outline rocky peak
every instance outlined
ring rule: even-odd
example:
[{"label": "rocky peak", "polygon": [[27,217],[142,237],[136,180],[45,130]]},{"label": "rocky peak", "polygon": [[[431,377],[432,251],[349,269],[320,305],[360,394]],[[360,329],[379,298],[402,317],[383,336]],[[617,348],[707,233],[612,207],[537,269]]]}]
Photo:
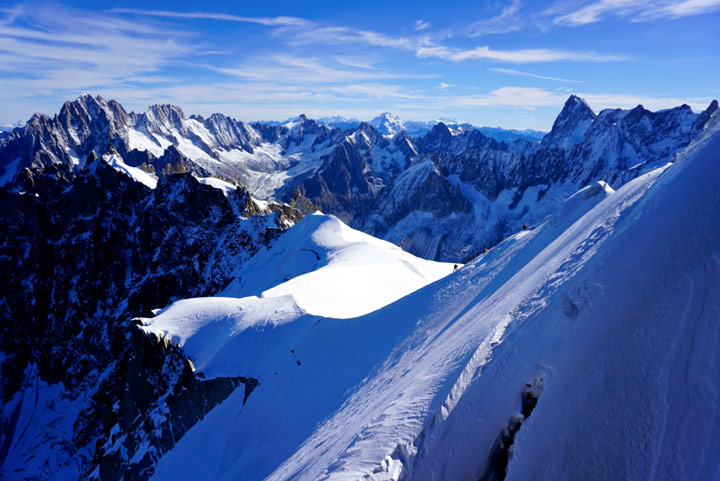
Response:
[{"label": "rocky peak", "polygon": [[691,135],[693,137],[701,132],[704,128],[707,123],[713,115],[718,109],[718,101],[714,98],[709,105],[698,117],[694,123],[691,130]]},{"label": "rocky peak", "polygon": [[442,145],[448,145],[452,139],[453,135],[449,127],[444,122],[439,122],[423,137],[420,139],[424,152],[436,149]]},{"label": "rocky peak", "polygon": [[571,95],[566,102],[562,110],[556,119],[551,130],[551,134],[558,131],[569,132],[573,130],[577,125],[588,120],[594,120],[597,116],[583,99],[575,95]]},{"label": "rocky peak", "polygon": [[590,124],[597,116],[583,99],[575,95],[571,95],[566,102],[562,110],[554,122],[551,132],[544,139],[546,145],[552,145],[567,148],[580,141]]},{"label": "rocky peak", "polygon": [[66,101],[60,111],[59,116],[62,119],[69,117],[81,117],[87,120],[93,120],[99,118],[110,120],[112,114],[112,110],[106,100],[100,96],[94,97],[87,93],[82,95],[73,101]]},{"label": "rocky peak", "polygon": [[[372,144],[376,144],[382,147],[386,146],[388,142],[383,136],[381,132],[368,122],[361,122],[351,137],[355,139],[356,142],[366,143],[369,148]],[[367,141],[363,140],[363,137],[367,138]]]},{"label": "rocky peak", "polygon": [[156,104],[149,107],[145,114],[143,114],[140,122],[145,124],[148,130],[160,133],[165,133],[174,129],[185,135],[186,131],[184,124],[186,118],[180,107],[168,104]]},{"label": "rocky peak", "polygon": [[156,104],[149,107],[147,113],[151,115],[155,118],[159,120],[169,120],[173,122],[173,123],[185,120],[185,115],[180,107],[169,104]]}]

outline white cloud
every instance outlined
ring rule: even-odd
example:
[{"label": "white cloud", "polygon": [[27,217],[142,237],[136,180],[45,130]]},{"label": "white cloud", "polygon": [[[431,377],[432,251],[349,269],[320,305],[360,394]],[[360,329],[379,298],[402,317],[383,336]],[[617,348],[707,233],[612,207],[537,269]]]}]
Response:
[{"label": "white cloud", "polygon": [[373,60],[364,57],[344,56],[334,56],[333,59],[340,64],[350,67],[369,70],[380,70],[375,65]]},{"label": "white cloud", "polygon": [[546,62],[569,61],[604,62],[628,60],[627,58],[619,55],[598,54],[590,52],[578,52],[565,50],[549,49],[492,50],[489,46],[482,46],[469,50],[453,49],[442,46],[435,47],[421,47],[416,50],[417,56],[421,58],[433,57],[456,62],[467,60],[480,60],[484,59],[502,61],[514,63],[537,63]]},{"label": "white cloud", "polygon": [[720,10],[720,0],[662,0],[656,1],[651,4],[644,0],[594,0],[589,2],[574,2],[558,4],[548,9],[545,14],[554,17],[553,23],[560,25],[573,26],[581,26],[597,22],[612,16],[635,22],[639,22],[662,18],[678,18],[702,14]]},{"label": "white cloud", "polygon": [[442,89],[446,89],[452,87],[452,84],[444,83],[445,82],[440,82],[437,88]]},{"label": "white cloud", "polygon": [[[374,47],[395,49],[414,53],[421,58],[433,57],[456,62],[464,60],[485,59],[522,63],[564,61],[589,61],[596,62],[626,60],[623,56],[549,49],[493,50],[486,46],[465,50],[442,45],[439,41],[445,34],[422,34],[398,36],[376,31],[336,25],[324,25],[297,17],[246,17],[228,14],[204,12],[182,12],[129,9],[116,9],[112,12],[171,18],[210,19],[261,24],[271,27],[270,35],[288,45],[296,47],[315,44],[335,45],[362,44]],[[505,7],[500,14],[486,21],[477,22],[470,27],[470,35],[475,36],[487,33],[506,32],[520,28],[518,13],[523,5],[520,0],[513,0],[511,4]],[[430,27],[429,21],[417,20],[414,25],[415,30],[424,30]],[[629,1],[627,0],[604,0],[608,1]]]},{"label": "white cloud", "polygon": [[533,108],[537,107],[562,105],[567,96],[558,94],[555,92],[539,88],[505,86],[484,95],[464,96],[456,97],[452,99],[454,104],[478,107],[514,107]]},{"label": "white cloud", "polygon": [[580,81],[554,77],[545,76],[519,71],[514,69],[500,68],[489,68],[488,70],[493,72],[517,76],[523,76],[540,79],[571,83],[583,83]]}]

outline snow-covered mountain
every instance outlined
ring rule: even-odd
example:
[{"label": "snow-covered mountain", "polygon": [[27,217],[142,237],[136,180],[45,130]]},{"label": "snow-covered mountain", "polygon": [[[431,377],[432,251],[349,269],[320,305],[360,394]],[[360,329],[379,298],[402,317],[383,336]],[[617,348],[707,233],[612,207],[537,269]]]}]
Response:
[{"label": "snow-covered mountain", "polygon": [[523,139],[528,140],[535,140],[540,141],[546,134],[546,132],[539,131],[531,129],[525,129],[521,130],[513,129],[505,129],[497,127],[474,127],[485,135],[494,139],[500,142],[510,142]]},{"label": "snow-covered mountain", "polygon": [[[440,118],[428,121],[403,120],[389,112],[383,112],[367,122],[384,135],[394,135],[404,130],[410,137],[420,137],[428,133],[435,125],[442,123],[455,130],[466,131],[475,129],[500,142],[510,142],[521,139],[532,141],[540,141],[547,133],[530,129],[521,130],[511,129],[505,129],[498,127],[477,127],[469,123],[449,118]],[[341,116],[315,118],[317,123],[342,130],[355,129],[363,122],[354,118],[349,119]],[[294,119],[290,119],[283,121],[263,121],[259,123],[273,126],[280,126]]]},{"label": "snow-covered mountain", "polygon": [[[250,370],[261,380],[246,404],[241,391],[233,394],[198,423],[159,462],[153,480],[184,478],[296,480],[374,479],[379,480],[472,479],[658,479],[712,479],[719,466],[714,454],[720,446],[718,403],[720,361],[717,356],[720,274],[720,193],[720,118],[716,114],[705,131],[672,163],[647,171],[615,190],[599,181],[571,195],[553,215],[536,227],[516,233],[457,272],[370,314],[348,320],[284,310],[284,296],[262,296],[277,307],[273,316],[218,298],[181,301],[156,317],[143,320],[145,330],[177,340],[206,377],[231,376]],[[301,282],[282,293],[310,293]]]},{"label": "snow-covered mountain", "polygon": [[[142,114],[128,113],[114,101],[82,96],[53,117],[36,115],[22,128],[0,137],[1,213],[0,270],[0,479],[504,479],[579,479],[590,473],[601,479],[711,479],[717,469],[718,382],[717,338],[720,227],[718,205],[720,122],[716,102],[699,115],[685,106],[655,113],[644,109],[592,111],[582,99],[569,97],[551,132],[540,142],[518,140],[508,143],[440,123],[419,139],[402,131],[389,138],[366,122],[347,130],[329,128],[302,116],[279,125],[245,124],[222,115],[186,117],[177,106],[154,106]],[[425,259],[471,260],[462,268]]]},{"label": "snow-covered mountain", "polygon": [[369,121],[368,124],[375,128],[379,132],[384,135],[391,137],[404,130],[405,130],[404,122],[399,119],[399,117],[393,115],[389,112],[384,112]]}]

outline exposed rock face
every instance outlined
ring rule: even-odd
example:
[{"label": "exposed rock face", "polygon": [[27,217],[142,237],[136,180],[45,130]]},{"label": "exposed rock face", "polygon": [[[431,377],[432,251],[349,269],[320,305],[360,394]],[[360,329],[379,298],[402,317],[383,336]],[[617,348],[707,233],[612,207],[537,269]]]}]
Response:
[{"label": "exposed rock face", "polygon": [[267,225],[276,225],[270,230],[279,231],[301,215],[290,206],[283,206],[287,212],[243,218],[234,198],[211,186],[201,184],[189,173],[163,175],[154,191],[91,155],[80,169],[64,164],[52,164],[43,171],[24,169],[16,180],[16,190],[0,189],[0,199],[5,207],[0,222],[4,234],[0,249],[0,269],[4,270],[0,308],[0,415],[0,463],[21,451],[17,413],[34,409],[26,395],[29,383],[57,386],[56,399],[76,405],[77,417],[69,420],[70,432],[48,429],[46,449],[32,453],[35,458],[64,455],[66,465],[55,466],[52,477],[71,472],[84,479],[91,475],[103,479],[147,479],[160,455],[171,448],[182,434],[237,388],[244,388],[247,396],[258,382],[250,377],[201,380],[179,348],[147,337],[131,320],[136,316],[152,316],[152,309],[163,307],[175,299],[213,294],[226,285],[234,268],[251,256],[275,234],[268,231]]}]

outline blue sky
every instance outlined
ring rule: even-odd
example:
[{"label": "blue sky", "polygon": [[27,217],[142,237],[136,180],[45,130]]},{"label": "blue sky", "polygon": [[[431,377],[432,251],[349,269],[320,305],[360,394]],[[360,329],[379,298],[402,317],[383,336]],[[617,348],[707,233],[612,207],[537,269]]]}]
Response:
[{"label": "blue sky", "polygon": [[339,115],[366,120],[385,110],[406,119],[425,120],[448,116],[481,125],[548,130],[569,93],[581,94],[596,111],[611,107],[631,108],[639,103],[654,110],[687,103],[697,112],[720,94],[720,0],[573,0],[485,2],[417,1],[310,2],[144,1],[103,2],[80,0],[63,3],[27,2],[0,2],[0,125],[28,119],[35,111],[54,114],[66,100],[87,92],[118,100],[129,110],[144,111],[150,103],[175,103],[188,115],[221,112],[242,120],[282,119],[304,113],[312,117]]}]

